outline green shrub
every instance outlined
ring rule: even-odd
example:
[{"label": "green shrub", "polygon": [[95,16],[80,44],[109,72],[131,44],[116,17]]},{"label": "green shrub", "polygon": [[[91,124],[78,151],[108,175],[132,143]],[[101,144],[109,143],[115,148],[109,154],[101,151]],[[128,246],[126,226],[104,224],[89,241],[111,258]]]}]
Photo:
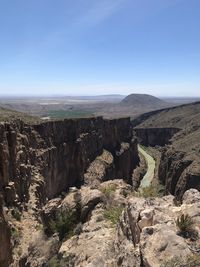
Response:
[{"label": "green shrub", "polygon": [[64,261],[63,260],[59,260],[55,255],[54,257],[50,259],[49,263],[46,265],[49,267],[65,267],[66,265]]},{"label": "green shrub", "polygon": [[101,189],[102,193],[104,193],[107,198],[110,198],[115,191],[117,187],[117,185],[115,184],[112,184],[108,185],[108,186]]},{"label": "green shrub", "polygon": [[73,257],[74,257],[73,255],[69,255],[68,257],[61,259],[57,256],[52,257],[47,264],[46,267],[61,267],[74,266],[73,263]]},{"label": "green shrub", "polygon": [[130,193],[126,190],[122,190],[121,193],[126,199],[127,197],[129,194]]},{"label": "green shrub", "polygon": [[21,221],[21,214],[18,208],[14,207],[11,211],[12,216],[18,221]]},{"label": "green shrub", "polygon": [[175,257],[169,260],[164,262],[160,267],[180,267],[181,262],[179,261],[182,260],[178,257]]},{"label": "green shrub", "polygon": [[37,231],[41,231],[44,230],[43,225],[41,224],[37,224],[35,227],[35,228]]},{"label": "green shrub", "polygon": [[121,209],[123,208],[118,206],[114,206],[112,207],[111,207],[104,211],[104,218],[108,220],[113,224],[111,225],[116,225],[118,221],[123,209]]},{"label": "green shrub", "polygon": [[52,257],[54,258],[51,258],[47,265],[49,267],[58,267],[59,265],[59,263],[57,257]]},{"label": "green shrub", "polygon": [[19,243],[21,236],[21,235],[20,231],[16,228],[12,227],[11,229],[11,233],[12,239],[13,240],[15,245],[18,244],[19,244]]},{"label": "green shrub", "polygon": [[156,185],[151,184],[150,186],[144,187],[139,189],[139,196],[142,197],[146,198],[155,197],[162,197],[164,194],[164,187],[160,184],[154,184]]},{"label": "green shrub", "polygon": [[193,229],[193,224],[194,224],[192,219],[187,213],[186,215],[182,214],[181,216],[177,218],[176,222],[176,226],[177,226],[179,230],[179,234],[183,236],[184,237],[190,237],[190,236],[194,230]]},{"label": "green shrub", "polygon": [[76,221],[76,217],[74,213],[74,211],[62,211],[56,218],[56,219],[51,221],[50,224],[50,230],[54,233],[58,233],[59,239],[62,240],[67,237],[69,237],[72,233],[73,230],[75,226]]},{"label": "green shrub", "polygon": [[192,255],[194,256],[189,256],[187,259],[187,261],[184,267],[195,267],[200,266],[200,255]]}]

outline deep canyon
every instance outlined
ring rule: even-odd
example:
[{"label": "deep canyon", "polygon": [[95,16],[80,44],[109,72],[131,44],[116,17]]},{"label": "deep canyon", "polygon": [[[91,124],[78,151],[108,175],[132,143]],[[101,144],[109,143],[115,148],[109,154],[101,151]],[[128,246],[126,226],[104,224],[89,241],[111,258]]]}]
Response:
[{"label": "deep canyon", "polygon": [[[161,263],[172,256],[177,241],[183,247],[177,249],[177,254],[185,253],[190,256],[191,252],[188,248],[184,238],[176,235],[175,218],[185,210],[189,213],[192,202],[190,190],[195,194],[194,202],[196,206],[196,219],[199,223],[198,206],[200,183],[200,176],[196,154],[180,150],[179,141],[185,129],[179,125],[162,125],[158,127],[152,123],[153,119],[148,123],[148,114],[131,122],[129,118],[113,119],[109,120],[99,117],[58,121],[51,121],[35,124],[29,124],[19,120],[14,120],[10,122],[0,122],[0,190],[1,194],[0,209],[0,245],[0,266],[4,267],[47,266],[120,266],[157,267]],[[158,153],[151,155],[156,159],[157,168],[155,178],[163,187],[166,196],[160,198],[154,197],[150,202],[143,197],[137,195],[136,191],[146,171],[145,160],[138,151],[138,142],[146,147],[150,147]],[[51,228],[52,221],[72,212],[76,219],[73,222],[73,234],[66,239],[59,238]],[[109,221],[105,219],[105,210],[109,211],[113,208],[121,210],[122,214],[116,226],[110,225]],[[168,238],[165,233],[170,233],[171,239],[164,249],[155,248],[156,240],[160,234]],[[180,207],[176,206],[177,201],[183,201]],[[154,249],[160,252],[151,252],[152,241]],[[154,253],[154,260],[150,257]]]}]

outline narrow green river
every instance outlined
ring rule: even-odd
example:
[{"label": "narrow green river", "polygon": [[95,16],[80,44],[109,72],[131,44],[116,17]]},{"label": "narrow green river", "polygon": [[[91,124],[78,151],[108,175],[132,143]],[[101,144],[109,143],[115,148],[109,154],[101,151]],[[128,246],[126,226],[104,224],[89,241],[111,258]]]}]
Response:
[{"label": "narrow green river", "polygon": [[149,155],[139,144],[138,146],[138,150],[144,157],[146,161],[147,167],[147,171],[140,184],[141,189],[142,187],[146,187],[150,186],[151,183],[154,178],[155,166],[155,162],[154,158]]}]

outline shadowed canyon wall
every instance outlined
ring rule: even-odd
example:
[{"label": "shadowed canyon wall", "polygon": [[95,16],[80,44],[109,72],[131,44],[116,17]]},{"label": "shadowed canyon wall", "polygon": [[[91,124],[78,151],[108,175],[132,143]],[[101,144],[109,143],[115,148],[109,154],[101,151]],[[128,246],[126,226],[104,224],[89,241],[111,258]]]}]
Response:
[{"label": "shadowed canyon wall", "polygon": [[[0,189],[8,202],[17,201],[26,201],[28,198],[28,189],[32,180],[40,181],[39,186],[44,187],[43,189],[47,198],[52,198],[61,192],[71,186],[80,186],[84,181],[84,173],[92,161],[105,149],[113,154],[116,172],[114,173],[119,178],[128,179],[131,173],[138,163],[137,146],[136,140],[132,133],[130,122],[129,118],[110,120],[105,120],[101,117],[96,118],[79,119],[49,122],[36,125],[27,125],[20,121],[11,124],[3,123],[0,126]],[[129,147],[124,152],[130,156],[123,154],[122,143],[127,143]],[[18,199],[12,199],[12,195],[17,195]],[[124,158],[124,164],[120,161]]]},{"label": "shadowed canyon wall", "polygon": [[134,132],[135,131],[138,138],[138,142],[145,146],[163,146],[167,144],[169,144],[170,140],[173,136],[173,135],[177,133],[180,129],[176,128],[134,128]]},{"label": "shadowed canyon wall", "polygon": [[5,219],[3,211],[2,201],[2,197],[0,195],[0,266],[4,267],[9,266],[10,262],[11,263],[12,255],[11,236],[11,232],[8,223]]},{"label": "shadowed canyon wall", "polygon": [[165,183],[166,191],[176,196],[180,201],[185,191],[191,188],[194,188],[200,190],[200,181],[199,162],[199,158],[195,155],[191,153],[190,154],[182,151],[179,151],[173,147],[167,147],[162,150],[160,163],[158,173],[159,179],[164,185]]}]

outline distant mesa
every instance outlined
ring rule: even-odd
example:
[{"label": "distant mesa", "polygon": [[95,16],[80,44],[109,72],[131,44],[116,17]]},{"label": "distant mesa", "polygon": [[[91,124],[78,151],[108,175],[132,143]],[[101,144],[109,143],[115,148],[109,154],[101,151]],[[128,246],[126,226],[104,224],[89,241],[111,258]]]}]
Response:
[{"label": "distant mesa", "polygon": [[166,104],[166,102],[158,98],[151,95],[145,94],[131,94],[129,95],[123,99],[120,103],[121,106],[131,107],[131,106],[135,107],[156,108],[164,107]]}]

